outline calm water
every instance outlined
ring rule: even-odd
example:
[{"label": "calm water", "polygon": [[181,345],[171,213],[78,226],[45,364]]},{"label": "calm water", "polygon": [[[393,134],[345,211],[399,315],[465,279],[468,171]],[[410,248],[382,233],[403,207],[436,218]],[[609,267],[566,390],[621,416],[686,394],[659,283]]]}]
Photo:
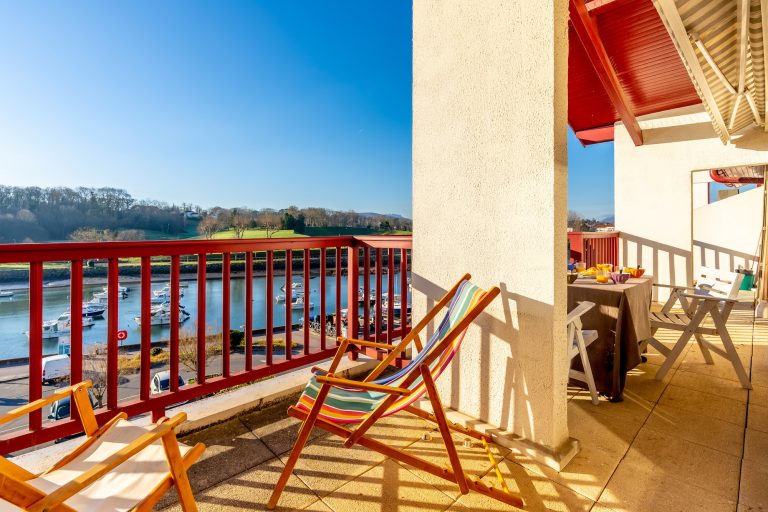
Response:
[{"label": "calm water", "polygon": [[[29,297],[27,291],[16,291],[12,300],[0,298],[0,359],[28,356],[29,343],[25,332],[29,330]],[[141,314],[139,283],[130,283],[128,296],[118,302],[119,328],[128,331],[128,339],[122,343],[134,344],[140,342],[140,329],[133,317]],[[222,320],[222,279],[209,279],[206,283],[206,325],[214,332],[220,331]],[[69,308],[69,287],[64,287],[44,288],[43,319],[48,320],[55,319]],[[245,280],[241,278],[232,278],[230,288],[230,327],[238,330],[245,320]],[[266,327],[266,277],[254,277],[253,282],[253,329]],[[190,316],[180,329],[194,331],[197,314],[197,281],[186,281],[189,287],[181,289],[184,294],[180,301]],[[83,330],[83,340],[85,345],[106,343],[107,326],[106,313],[103,318],[95,318],[95,326]],[[320,314],[320,277],[311,277],[309,299],[316,306],[310,311],[311,315]],[[330,275],[326,280],[326,310],[329,315],[335,311],[336,279]],[[285,304],[275,304],[273,296],[274,326],[283,326],[285,322]],[[156,325],[152,330],[152,341],[168,339],[170,327]],[[58,339],[43,339],[43,353],[57,353]],[[93,293],[102,291],[104,284],[94,285],[84,285],[84,300],[89,300]],[[341,308],[347,308],[347,276],[341,276]],[[285,283],[285,276],[274,276],[273,295],[284,294],[280,289]],[[292,310],[293,323],[299,323],[303,317],[303,310]],[[400,276],[395,274],[395,293],[400,294]],[[382,291],[387,292],[387,278],[382,279]],[[161,289],[164,283],[153,283],[152,289]],[[371,276],[371,289],[375,288],[375,277]],[[294,275],[294,281],[303,281],[303,277]],[[361,276],[359,286],[364,283]]]}]

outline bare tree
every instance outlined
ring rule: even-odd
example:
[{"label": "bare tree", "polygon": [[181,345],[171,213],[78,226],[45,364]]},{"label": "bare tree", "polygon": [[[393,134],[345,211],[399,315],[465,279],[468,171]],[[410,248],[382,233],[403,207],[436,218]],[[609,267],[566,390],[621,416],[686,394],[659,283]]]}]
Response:
[{"label": "bare tree", "polygon": [[145,237],[143,230],[133,229],[127,229],[121,231],[117,233],[115,239],[119,241],[134,241],[143,240]]},{"label": "bare tree", "polygon": [[234,229],[236,238],[242,239],[246,230],[250,225],[252,218],[248,215],[244,213],[237,213],[232,216],[231,223],[232,228]]},{"label": "bare tree", "polygon": [[221,225],[220,221],[216,218],[210,215],[205,217],[198,223],[197,228],[198,233],[202,234],[206,239],[211,239],[215,233],[221,229]]},{"label": "bare tree", "polygon": [[282,218],[277,212],[268,210],[262,210],[258,215],[256,220],[259,226],[266,231],[267,238],[270,238],[282,228]]},{"label": "bare tree", "polygon": [[[198,371],[198,346],[197,323],[195,322],[193,327],[184,329],[180,332],[179,341],[179,361],[184,368],[197,375]],[[209,333],[210,328],[206,327],[205,356],[205,366],[208,367],[208,361],[221,350],[223,340],[222,333]]]}]

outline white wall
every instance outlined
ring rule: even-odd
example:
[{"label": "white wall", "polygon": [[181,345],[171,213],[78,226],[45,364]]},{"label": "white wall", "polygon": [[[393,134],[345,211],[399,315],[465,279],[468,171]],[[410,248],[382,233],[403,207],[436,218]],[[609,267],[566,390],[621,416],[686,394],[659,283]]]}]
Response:
[{"label": "white wall", "polygon": [[693,213],[693,267],[705,266],[730,271],[735,270],[739,265],[756,270],[754,262],[760,260],[756,255],[762,227],[763,188],[759,187],[732,197],[695,209]]},{"label": "white wall", "polygon": [[[723,145],[715,135],[707,115],[699,105],[640,119],[645,144],[636,148],[622,124],[617,124],[615,132],[615,203],[616,227],[621,233],[620,258],[624,265],[641,265],[661,283],[685,285],[690,284],[693,260],[691,254],[692,232],[691,172],[695,170],[768,162],[768,134],[758,129],[749,131],[728,145]],[[662,291],[657,298],[663,300],[667,297]]]},{"label": "white wall", "polygon": [[446,404],[462,412],[508,430],[542,447],[557,448],[568,442],[566,389],[568,365],[565,340],[566,292],[565,270],[567,190],[567,2],[563,0],[536,1],[460,0],[420,0],[413,5],[413,114],[414,318],[419,318],[466,271],[480,287],[500,286],[502,293],[469,331],[456,361],[439,383]]}]

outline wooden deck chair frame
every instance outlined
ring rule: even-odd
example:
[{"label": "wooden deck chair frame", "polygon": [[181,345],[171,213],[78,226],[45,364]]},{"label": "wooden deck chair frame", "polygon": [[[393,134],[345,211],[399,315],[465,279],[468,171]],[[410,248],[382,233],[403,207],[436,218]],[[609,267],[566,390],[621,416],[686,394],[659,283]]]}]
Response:
[{"label": "wooden deck chair frame", "polygon": [[[569,355],[570,355],[569,362],[576,355],[571,352],[572,347],[575,343],[582,365],[583,371],[569,369],[569,378],[577,380],[586,383],[591,396],[591,400],[594,405],[598,405],[599,401],[598,394],[587,352],[587,348],[588,344],[585,340],[583,333],[581,317],[596,306],[593,302],[585,301],[568,313],[567,320],[567,332]],[[595,338],[589,341],[594,342]]]},{"label": "wooden deck chair frame", "polygon": [[[649,344],[665,356],[665,360],[655,375],[656,380],[662,380],[685,348],[690,338],[694,337],[707,364],[714,364],[711,354],[712,352],[730,361],[743,388],[752,389],[751,383],[728,331],[726,323],[737,300],[733,297],[718,294],[708,295],[691,292],[702,291],[697,288],[656,284],[656,286],[672,289],[671,295],[659,313],[651,313],[652,337],[639,343],[641,350],[645,350]],[[671,350],[653,336],[661,328],[682,331],[680,336]],[[720,336],[725,350],[715,346],[704,338],[703,335]],[[715,327],[706,327],[701,324],[709,314]],[[676,314],[671,311],[678,301],[685,314]],[[733,286],[738,291],[738,282]],[[736,280],[741,275],[736,274]]]},{"label": "wooden deck chair frame", "polygon": [[[316,368],[327,375],[316,378],[322,385],[310,412],[291,405],[288,410],[289,415],[303,421],[293,448],[267,505],[270,510],[275,508],[313,428],[317,427],[342,438],[347,449],[357,444],[457,484],[461,493],[466,494],[472,490],[507,504],[522,508],[525,504],[520,496],[509,491],[487,445],[491,440],[490,436],[448,421],[428,365],[459,336],[501,291],[496,287],[490,288],[485,294],[445,336],[416,367],[410,368],[399,388],[370,382],[379,376],[412,341],[420,352],[424,348],[419,335],[427,326],[455,296],[463,281],[471,279],[467,273],[449,290],[423,319],[396,345],[392,345],[340,337],[338,350],[327,372]],[[416,381],[420,376],[423,380],[434,413],[429,413],[411,405],[403,410],[437,425],[446,449],[451,467],[442,467],[364,435],[400,396],[411,393],[408,386]],[[388,393],[388,397],[353,430],[347,427],[318,417],[332,385]],[[497,476],[502,483],[502,491],[469,476],[464,472],[451,436],[451,430],[483,442]],[[388,349],[389,353],[362,382],[336,377],[334,373],[347,349],[354,345]]]},{"label": "wooden deck chair frame", "polygon": [[120,413],[101,427],[97,423],[88,392],[91,382],[85,381],[57,391],[46,397],[17,408],[0,418],[0,424],[22,417],[55,401],[70,396],[78,412],[77,416],[86,435],[86,441],[47,470],[37,475],[24,469],[5,458],[0,456],[0,498],[24,510],[35,512],[47,511],[68,512],[75,510],[63,503],[112,471],[151,444],[159,440],[163,445],[169,468],[167,476],[146,492],[146,497],[134,507],[133,511],[149,511],[171,487],[176,487],[181,506],[184,511],[196,511],[197,508],[187,475],[187,470],[201,455],[206,446],[199,442],[182,457],[174,429],[186,420],[186,413],[180,413],[171,418],[161,418],[155,426],[108,458],[75,477],[71,481],[47,495],[26,482],[54,470],[63,468],[81,453],[93,445],[119,421],[127,418],[126,413]]}]

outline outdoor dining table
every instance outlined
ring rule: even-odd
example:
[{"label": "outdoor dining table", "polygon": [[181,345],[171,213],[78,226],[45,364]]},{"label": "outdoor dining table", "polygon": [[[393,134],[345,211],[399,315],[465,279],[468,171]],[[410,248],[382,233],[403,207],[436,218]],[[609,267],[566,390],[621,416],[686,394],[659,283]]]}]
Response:
[{"label": "outdoor dining table", "polygon": [[[582,317],[583,329],[597,330],[599,338],[587,348],[590,363],[598,392],[606,396],[612,401],[621,401],[627,373],[642,361],[638,342],[651,337],[650,314],[653,276],[644,276],[640,278],[631,278],[624,284],[615,284],[610,280],[608,284],[597,284],[594,279],[580,278],[568,286],[568,310],[570,311],[583,301],[593,302],[597,305]],[[582,366],[578,357],[572,360],[572,368],[581,370]]]}]

